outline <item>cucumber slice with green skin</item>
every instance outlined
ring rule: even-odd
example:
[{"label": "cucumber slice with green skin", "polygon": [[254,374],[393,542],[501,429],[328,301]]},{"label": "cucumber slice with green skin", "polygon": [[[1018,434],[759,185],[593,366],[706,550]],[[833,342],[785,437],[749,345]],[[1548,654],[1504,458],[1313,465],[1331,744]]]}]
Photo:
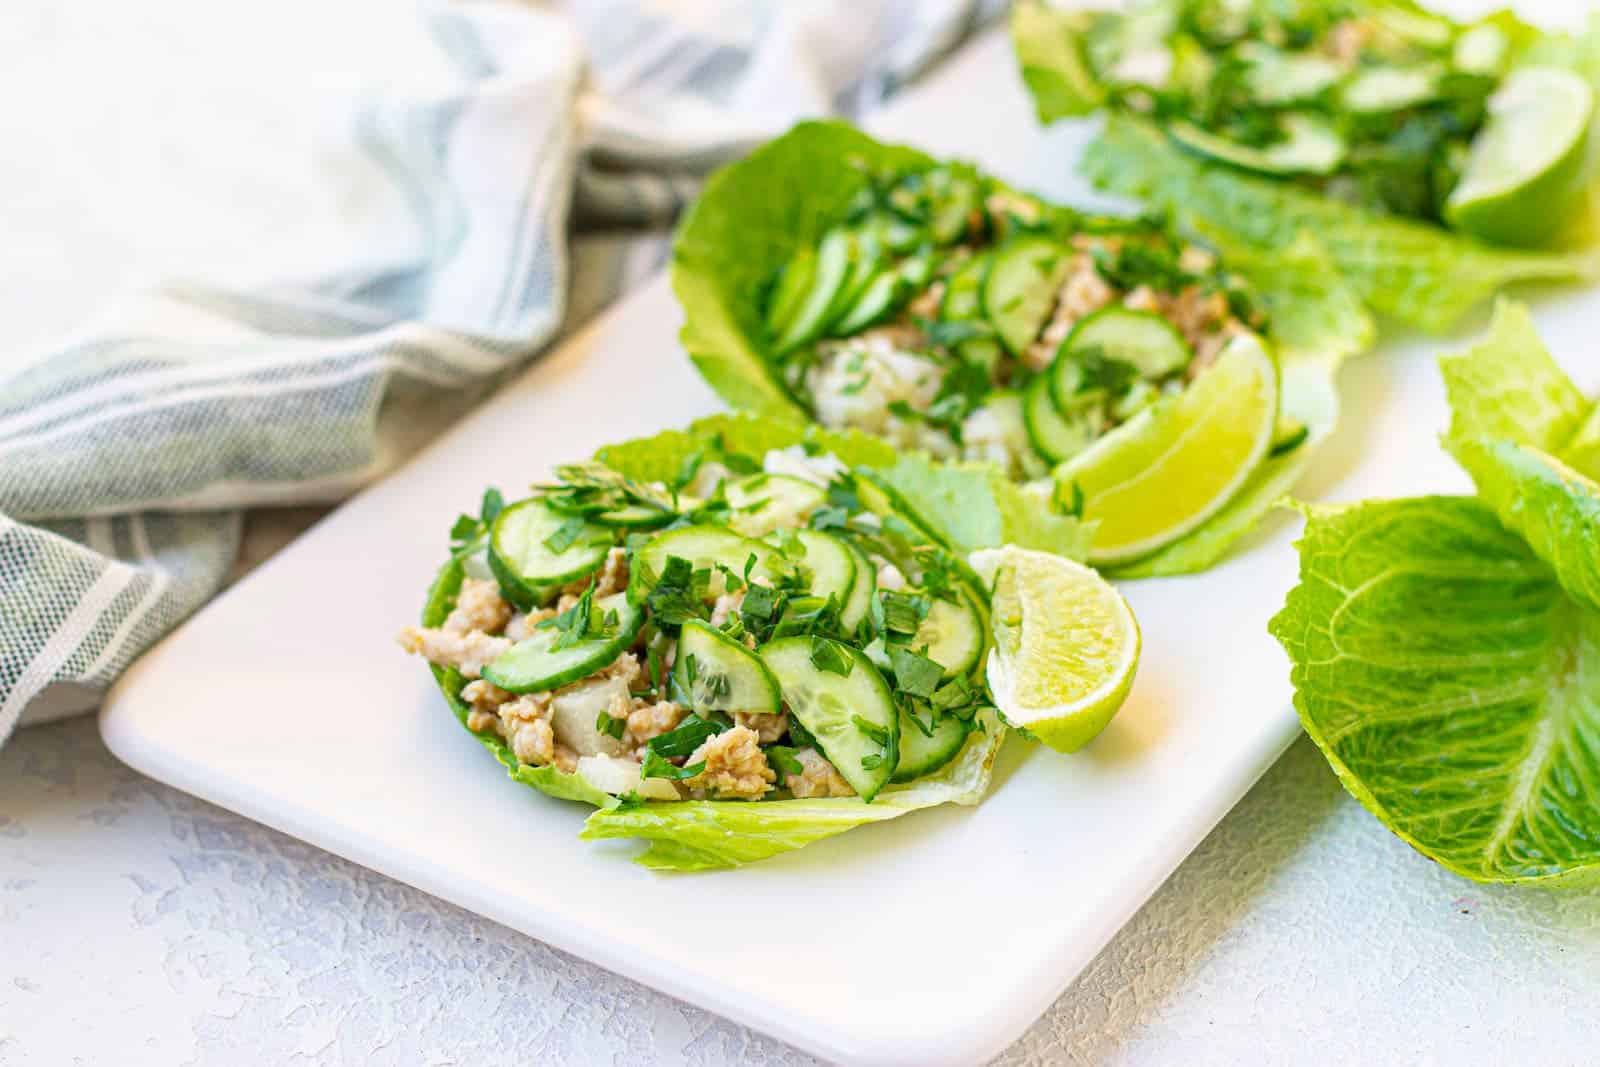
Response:
[{"label": "cucumber slice with green skin", "polygon": [[924,650],[922,654],[944,667],[946,677],[954,677],[966,674],[976,666],[985,648],[985,629],[983,617],[970,596],[963,595],[957,600],[933,599],[928,615],[919,627],[911,642],[912,650]]},{"label": "cucumber slice with green skin", "polygon": [[1069,358],[1072,353],[1096,348],[1107,358],[1131,364],[1143,379],[1161,379],[1180,372],[1189,365],[1193,351],[1176,327],[1156,313],[1112,306],[1097,311],[1078,322],[1063,343],[1051,374],[1056,402],[1063,412],[1078,406],[1072,401],[1081,381],[1080,368]]},{"label": "cucumber slice with green skin", "polygon": [[784,268],[774,289],[766,320],[768,336],[777,337],[783,334],[793,321],[813,286],[817,271],[818,257],[816,250],[807,248],[795,256]]},{"label": "cucumber slice with green skin", "polygon": [[995,327],[1001,341],[1012,354],[1020,356],[1038,337],[1053,309],[1060,289],[1070,265],[1070,250],[1053,240],[1036,236],[1023,236],[1012,240],[996,251],[981,290],[984,314]]},{"label": "cucumber slice with green skin", "polygon": [[968,321],[982,316],[982,286],[990,265],[991,257],[987,254],[978,254],[964,261],[947,278],[945,292],[941,303],[940,316],[943,321]]},{"label": "cucumber slice with green skin", "polygon": [[1324,119],[1304,114],[1284,114],[1279,120],[1285,139],[1265,147],[1248,145],[1225,138],[1184,121],[1174,122],[1168,128],[1169,134],[1179,145],[1204,156],[1248,170],[1275,175],[1307,174],[1326,175],[1336,170],[1346,157],[1347,145],[1336,129]]},{"label": "cucumber slice with green skin", "polygon": [[604,512],[594,516],[591,521],[599,525],[627,529],[638,529],[647,530],[666,525],[677,517],[674,513],[642,505],[629,505],[622,508]]},{"label": "cucumber slice with green skin", "polygon": [[876,569],[863,551],[850,542],[842,538],[835,538],[850,552],[855,567],[854,576],[848,599],[844,601],[840,613],[840,622],[845,631],[854,633],[869,613],[871,600],[876,588]]},{"label": "cucumber slice with green skin", "polygon": [[1402,110],[1428,101],[1436,95],[1443,68],[1436,64],[1419,67],[1370,67],[1362,70],[1345,83],[1340,93],[1340,102],[1346,110],[1361,114],[1373,114]]},{"label": "cucumber slice with green skin", "polygon": [[597,569],[603,562],[614,540],[610,532],[599,526],[587,524],[574,540],[560,551],[553,551],[547,543],[572,517],[551,509],[542,499],[534,498],[516,503],[502,510],[492,526],[489,542],[489,562],[491,570],[510,599],[524,610],[541,602],[552,588],[581,578]]},{"label": "cucumber slice with green skin", "polygon": [[743,578],[748,558],[754,554],[756,562],[750,571],[750,578],[770,576],[770,563],[778,554],[774,548],[760,541],[745,537],[724,526],[712,524],[700,524],[666,531],[652,539],[636,552],[630,576],[628,595],[634,604],[643,603],[651,590],[646,584],[647,571],[657,579],[662,575],[669,559],[675,556],[687,560],[694,569],[709,568],[712,572],[706,595],[713,597],[722,595],[726,590],[726,578],[716,565],[720,564]]},{"label": "cucumber slice with green skin", "polygon": [[889,314],[905,296],[905,282],[896,269],[878,274],[830,332],[842,336],[850,336],[874,324]]},{"label": "cucumber slice with green skin", "polygon": [[759,537],[781,528],[795,528],[803,525],[810,514],[826,502],[826,490],[812,483],[789,475],[758,473],[731,484],[726,488],[726,499],[733,511],[728,524],[738,533],[748,537]]},{"label": "cucumber slice with green skin", "polygon": [[965,234],[974,214],[981,206],[981,189],[975,176],[945,169],[928,173],[927,180],[936,198],[929,222],[929,230],[934,241],[942,245],[954,243]]},{"label": "cucumber slice with green skin", "polygon": [[[796,636],[773,641],[758,650],[761,657],[778,682],[785,704],[815,740],[817,747],[865,802],[872,800],[894,775],[900,731],[899,714],[890,689],[876,667],[859,650],[840,644],[833,645],[851,664],[847,677],[817,668],[812,662],[812,639],[808,636]],[[886,740],[876,740],[855,723],[858,716]]]},{"label": "cucumber slice with green skin", "polygon": [[691,619],[682,625],[674,664],[673,679],[677,693],[696,712],[719,711],[727,712],[738,711],[773,714],[781,710],[781,697],[778,683],[759,656],[736,640],[706,623]]},{"label": "cucumber slice with green skin", "polygon": [[644,612],[622,592],[594,601],[592,608],[593,628],[598,630],[608,615],[615,613],[616,625],[597,638],[586,638],[567,648],[553,649],[554,644],[563,635],[554,628],[537,630],[484,668],[483,677],[494,685],[513,693],[526,693],[553,690],[586,677],[613,662],[633,642],[643,622]]},{"label": "cucumber slice with green skin", "polygon": [[1025,387],[1023,403],[1023,418],[1031,446],[1052,464],[1063,462],[1087,448],[1097,436],[1087,409],[1063,414],[1053,398],[1053,374],[1039,374]]},{"label": "cucumber slice with green skin", "polygon": [[789,559],[802,565],[811,575],[810,594],[825,599],[831,595],[840,609],[842,622],[844,609],[849,603],[856,583],[861,580],[855,554],[852,549],[843,539],[822,531],[803,529],[795,533],[804,555],[797,559],[792,553]]},{"label": "cucumber slice with green skin", "polygon": [[775,354],[782,355],[812,341],[821,334],[838,309],[840,296],[852,272],[854,236],[849,230],[835,229],[825,235],[816,251],[816,263],[810,288],[797,310],[774,344]]},{"label": "cucumber slice with green skin", "polygon": [[851,235],[851,269],[826,320],[822,331],[825,336],[840,333],[838,325],[861,299],[876,279],[889,271],[886,265],[886,250],[880,236],[872,229],[854,231]]},{"label": "cucumber slice with green skin", "polygon": [[897,784],[909,783],[938,770],[955,758],[965,741],[968,732],[967,725],[953,715],[934,716],[932,736],[925,735],[905,710],[900,709],[899,761],[890,782]]}]

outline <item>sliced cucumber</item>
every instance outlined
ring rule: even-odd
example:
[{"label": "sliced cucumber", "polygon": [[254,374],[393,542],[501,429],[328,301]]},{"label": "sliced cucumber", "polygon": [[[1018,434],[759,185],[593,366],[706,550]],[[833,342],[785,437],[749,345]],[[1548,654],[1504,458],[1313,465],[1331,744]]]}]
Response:
[{"label": "sliced cucumber", "polygon": [[768,336],[775,337],[782,335],[793,321],[812,288],[817,273],[818,257],[815,249],[806,248],[794,257],[784,268],[774,289],[766,318]]},{"label": "sliced cucumber", "polygon": [[909,295],[927,285],[932,273],[932,255],[921,253],[909,257],[892,268],[878,273],[830,332],[839,336],[849,336],[875,324],[899,308]]},{"label": "sliced cucumber", "polygon": [[725,498],[733,511],[728,523],[735,531],[749,537],[759,537],[779,528],[795,528],[801,526],[813,511],[826,502],[826,490],[810,482],[789,475],[758,473],[728,485]]},{"label": "sliced cucumber", "polygon": [[[1063,414],[1052,396],[1053,374],[1039,374],[1025,388],[1023,402],[1023,418],[1031,446],[1052,464],[1063,462],[1087,448],[1096,436],[1094,425],[1087,408]],[[1071,357],[1064,355],[1057,358],[1064,360]]]},{"label": "sliced cucumber", "polygon": [[946,168],[928,173],[927,181],[933,196],[933,205],[929,221],[929,230],[934,241],[940,245],[952,244],[965,234],[975,213],[980,209],[982,197],[979,182],[974,174]]},{"label": "sliced cucumber", "polygon": [[989,372],[992,380],[995,370],[1004,354],[1004,347],[992,337],[975,337],[962,342],[957,346],[956,352],[964,362],[977,364]]},{"label": "sliced cucumber", "polygon": [[924,734],[921,727],[911,720],[907,711],[900,709],[899,760],[891,781],[897,784],[908,783],[932,773],[948,764],[960,751],[968,732],[967,725],[953,715],[936,715],[933,719],[931,736]]},{"label": "sliced cucumber", "polygon": [[1402,110],[1426,102],[1436,95],[1442,68],[1436,64],[1417,67],[1368,67],[1353,76],[1340,91],[1340,102],[1349,111],[1365,114],[1374,114]]},{"label": "sliced cucumber", "polygon": [[1262,44],[1241,45],[1239,50],[1249,63],[1246,80],[1252,98],[1259,103],[1275,107],[1300,103],[1318,98],[1340,80],[1345,68],[1333,58],[1310,52],[1284,52]]},{"label": "sliced cucumber", "polygon": [[[1063,354],[1095,349],[1108,358],[1131,364],[1142,378],[1159,379],[1179,372],[1187,367],[1193,355],[1191,348],[1173,324],[1154,312],[1112,306],[1101,309],[1078,322],[1060,347]],[[1057,367],[1053,373],[1056,403],[1065,411],[1074,408],[1072,398],[1077,386],[1073,367]]]},{"label": "sliced cucumber", "polygon": [[850,553],[855,567],[855,575],[848,598],[843,604],[840,613],[840,623],[846,632],[854,633],[869,613],[872,595],[876,590],[876,569],[863,551],[849,541],[839,538]]},{"label": "sliced cucumber", "polygon": [[832,596],[840,609],[842,618],[844,608],[849,604],[855,584],[860,579],[855,555],[849,545],[839,537],[821,531],[802,529],[795,533],[804,556],[796,560],[792,554],[790,559],[800,564],[811,574],[810,589],[811,595],[825,599]]},{"label": "sliced cucumber", "polygon": [[648,582],[662,575],[671,557],[686,559],[694,569],[708,568],[712,571],[707,596],[721,596],[726,590],[726,577],[716,566],[720,564],[742,577],[749,558],[754,554],[756,561],[749,574],[752,578],[770,576],[770,563],[777,554],[776,550],[763,542],[742,536],[727,527],[713,524],[700,524],[666,531],[642,546],[635,554],[628,593],[634,603],[642,603],[651,591]]},{"label": "sliced cucumber", "polygon": [[1001,341],[1010,352],[1019,356],[1036,340],[1054,308],[1060,288],[1070,266],[1070,250],[1053,240],[1036,236],[1021,236],[1010,241],[996,251],[982,288],[982,304],[985,315],[995,327]]},{"label": "sliced cucumber", "polygon": [[982,315],[982,286],[990,264],[990,256],[985,253],[979,253],[961,263],[946,280],[946,286],[940,309],[940,318],[946,321],[966,321],[978,318]]},{"label": "sliced cucumber", "polygon": [[781,709],[779,684],[759,656],[736,640],[706,623],[691,619],[683,624],[677,648],[673,673],[674,686],[680,698],[696,712],[717,711],[740,711],[773,714]]},{"label": "sliced cucumber", "polygon": [[958,600],[933,599],[927,616],[912,639],[911,647],[944,667],[946,677],[965,675],[976,665],[985,647],[985,628],[982,615],[970,596],[962,594]]},{"label": "sliced cucumber", "polygon": [[1280,116],[1279,123],[1285,139],[1264,147],[1244,144],[1212,133],[1185,121],[1174,122],[1169,127],[1169,133],[1180,145],[1207,157],[1245,169],[1274,175],[1305,174],[1325,175],[1333,172],[1344,160],[1347,147],[1343,138],[1327,119],[1311,115],[1290,113]]},{"label": "sliced cucumber", "polygon": [[892,272],[887,269],[884,243],[876,231],[870,228],[851,233],[851,268],[837,299],[824,324],[823,333],[829,335],[842,333],[838,326],[849,312],[861,299],[877,278]]},{"label": "sliced cucumber", "polygon": [[840,296],[852,272],[855,237],[849,230],[835,229],[824,236],[816,252],[816,264],[810,287],[805,297],[774,345],[775,353],[781,355],[808,343],[820,335],[840,308]]},{"label": "sliced cucumber", "polygon": [[[838,643],[834,646],[851,664],[848,676],[818,669],[812,662],[812,637],[796,636],[773,641],[762,648],[759,654],[778,682],[785,704],[814,739],[821,752],[864,800],[869,802],[889,781],[895,770],[900,730],[899,714],[891,691],[876,667],[860,651]],[[855,722],[859,717],[886,740],[876,740]]]},{"label": "sliced cucumber", "polygon": [[555,511],[540,499],[534,498],[516,503],[502,510],[493,525],[489,542],[489,566],[508,598],[525,610],[544,600],[552,588],[581,578],[597,569],[603,562],[613,542],[611,532],[592,524],[585,524],[574,539],[556,552],[548,542],[574,517]]},{"label": "sliced cucumber", "polygon": [[[483,677],[493,684],[513,693],[539,692],[558,688],[583,678],[610,664],[632,643],[642,625],[644,613],[625,593],[618,593],[593,602],[591,629],[601,635],[586,638],[569,647],[558,649],[552,647],[563,634],[555,628],[536,630],[533,635],[518,643],[483,669]],[[608,616],[614,616],[613,626],[604,626]]]}]

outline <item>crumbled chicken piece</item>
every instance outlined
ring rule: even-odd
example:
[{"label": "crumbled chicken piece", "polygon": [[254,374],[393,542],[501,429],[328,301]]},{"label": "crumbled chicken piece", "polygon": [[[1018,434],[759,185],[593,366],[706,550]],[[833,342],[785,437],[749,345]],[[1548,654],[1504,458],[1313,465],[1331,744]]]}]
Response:
[{"label": "crumbled chicken piece", "polygon": [[1032,370],[1044,370],[1054,359],[1058,348],[1079,320],[1111,303],[1117,296],[1117,290],[1104,280],[1088,251],[1074,254],[1069,272],[1059,292],[1052,316],[1037,341],[1023,353],[1023,362]]},{"label": "crumbled chicken piece", "polygon": [[468,683],[460,692],[460,698],[472,706],[475,710],[494,711],[502,705],[515,699],[515,695],[485,680],[480,679]]},{"label": "crumbled chicken piece", "polygon": [[643,672],[643,668],[636,654],[626,651],[610,664],[572,686],[612,678],[620,678],[627,687],[632,688]]},{"label": "crumbled chicken piece", "polygon": [[1191,274],[1204,274],[1212,270],[1216,263],[1216,255],[1209,250],[1197,245],[1185,245],[1180,252],[1178,262],[1180,269]]},{"label": "crumbled chicken piece", "polygon": [[709,622],[712,627],[720,627],[731,617],[732,613],[740,608],[745,598],[746,590],[740,589],[732,591],[725,592],[717,597],[713,604],[712,611]]},{"label": "crumbled chicken piece", "polygon": [[911,316],[931,319],[938,315],[943,299],[946,287],[944,281],[935,281],[907,305],[907,311]]},{"label": "crumbled chicken piece", "polygon": [[846,797],[855,795],[855,791],[839,774],[833,765],[814,748],[807,747],[794,752],[795,759],[803,766],[802,774],[786,774],[784,784],[796,798],[827,797]]},{"label": "crumbled chicken piece", "polygon": [[1232,338],[1247,331],[1247,327],[1237,319],[1231,318],[1222,323],[1219,329],[1198,339],[1195,344],[1195,355],[1187,370],[1187,379],[1192,380],[1202,371],[1213,364]]},{"label": "crumbled chicken piece", "polygon": [[448,633],[464,634],[476,631],[488,634],[497,634],[504,628],[512,614],[513,607],[501,597],[498,584],[494,581],[465,578],[458,593],[456,604],[443,623],[442,629]]},{"label": "crumbled chicken piece", "polygon": [[705,770],[684,783],[689,789],[725,798],[756,800],[771,788],[776,776],[760,747],[756,732],[744,726],[737,726],[705,740],[688,759],[687,766],[705,762]]},{"label": "crumbled chicken piece", "polygon": [[466,678],[477,678],[484,667],[512,647],[512,642],[505,638],[477,631],[462,633],[456,633],[441,629],[405,627],[398,636],[399,645],[407,651],[421,656],[435,665],[457,668]]},{"label": "crumbled chicken piece", "polygon": [[1191,345],[1196,345],[1206,335],[1215,330],[1229,318],[1229,308],[1226,296],[1221,291],[1213,290],[1208,291],[1199,286],[1187,286],[1174,298],[1170,299],[1166,313],[1167,317]]},{"label": "crumbled chicken piece", "polygon": [[643,749],[647,742],[677,727],[686,715],[687,710],[675,702],[664,700],[652,702],[634,696],[622,711],[627,723],[624,742],[637,747],[642,758]]},{"label": "crumbled chicken piece", "polygon": [[770,744],[780,739],[788,730],[788,713],[782,711],[774,713],[749,712],[734,710],[731,715],[737,725],[753,730],[762,744]]},{"label": "crumbled chicken piece", "polygon": [[550,720],[553,694],[546,692],[521,696],[498,707],[497,729],[519,761],[536,766],[556,765],[559,770],[570,772],[576,767],[577,754],[557,740]]},{"label": "crumbled chicken piece", "polygon": [[1123,300],[1123,305],[1132,310],[1157,313],[1161,313],[1163,309],[1162,301],[1154,289],[1147,285],[1142,284],[1129,291]]}]

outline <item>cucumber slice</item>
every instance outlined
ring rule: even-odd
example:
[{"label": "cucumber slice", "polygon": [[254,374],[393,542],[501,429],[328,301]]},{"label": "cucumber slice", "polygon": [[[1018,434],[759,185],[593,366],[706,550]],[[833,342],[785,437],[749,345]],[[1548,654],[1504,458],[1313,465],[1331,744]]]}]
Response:
[{"label": "cucumber slice", "polygon": [[[1081,409],[1064,415],[1052,396],[1054,374],[1040,374],[1029,383],[1024,392],[1023,419],[1031,446],[1052,464],[1063,462],[1087,448],[1097,436],[1088,409]],[[1070,360],[1070,356],[1062,355],[1057,361]]]},{"label": "cucumber slice", "polygon": [[876,569],[863,551],[852,543],[842,538],[836,538],[850,553],[855,567],[854,578],[849,595],[840,612],[840,623],[846,632],[854,633],[869,613],[871,600],[876,588]]},{"label": "cucumber slice", "polygon": [[981,207],[981,189],[975,175],[956,171],[947,168],[930,172],[926,176],[929,189],[933,196],[933,206],[929,222],[929,230],[934,242],[943,245],[954,243],[965,234],[974,215]]},{"label": "cucumber slice", "polygon": [[977,364],[989,372],[992,380],[996,368],[1004,354],[1004,349],[998,341],[989,337],[977,337],[961,342],[955,351],[964,362]]},{"label": "cucumber slice", "polygon": [[[1062,355],[1097,348],[1105,357],[1132,364],[1142,378],[1159,379],[1179,372],[1187,367],[1194,353],[1177,328],[1157,313],[1114,306],[1099,310],[1078,322],[1060,347]],[[1079,369],[1070,358],[1059,357],[1051,372],[1055,401],[1064,412],[1076,407],[1072,399],[1077,390]]]},{"label": "cucumber slice", "polygon": [[941,303],[940,318],[946,321],[966,321],[982,317],[982,303],[981,290],[992,259],[987,253],[980,253],[962,262],[947,278],[945,292]]},{"label": "cucumber slice", "polygon": [[1443,70],[1438,64],[1416,67],[1368,67],[1353,76],[1340,91],[1340,100],[1345,109],[1362,114],[1374,114],[1402,110],[1426,102],[1436,95]]},{"label": "cucumber slice", "polygon": [[962,747],[968,732],[967,725],[953,715],[934,716],[932,736],[924,734],[920,726],[911,720],[907,711],[900,709],[899,760],[891,781],[897,784],[909,783],[936,771],[953,760]]},{"label": "cucumber slice", "polygon": [[810,288],[797,310],[774,344],[775,354],[782,355],[812,341],[821,334],[840,306],[840,296],[852,271],[853,234],[843,229],[834,229],[824,236],[816,252],[816,265]]},{"label": "cucumber slice", "polygon": [[559,551],[553,551],[548,542],[573,517],[556,511],[539,498],[531,498],[506,507],[494,521],[489,542],[489,566],[507,597],[520,607],[527,609],[541,602],[553,587],[576,580],[592,572],[602,564],[613,542],[611,532],[592,524],[586,524],[574,540]]},{"label": "cucumber slice", "polygon": [[783,334],[792,322],[813,286],[817,271],[818,257],[815,249],[808,248],[803,250],[785,266],[774,289],[766,318],[768,337],[777,337]]},{"label": "cucumber slice", "polygon": [[673,681],[678,694],[696,712],[719,711],[740,711],[773,714],[781,709],[779,684],[759,656],[736,640],[706,623],[691,619],[682,625],[674,664]]},{"label": "cucumber slice", "polygon": [[1010,352],[1018,356],[1036,340],[1050,315],[1070,264],[1069,250],[1053,240],[1036,236],[1022,236],[1012,240],[997,250],[981,290],[984,314],[995,327],[1001,341]]},{"label": "cucumber slice", "polygon": [[[895,769],[900,728],[899,714],[890,690],[879,671],[859,650],[837,643],[833,646],[852,664],[847,677],[817,668],[812,661],[812,637],[796,636],[774,641],[760,648],[760,656],[777,680],[786,705],[815,740],[817,747],[865,802],[872,800],[889,781]],[[887,743],[876,740],[855,723],[856,716],[881,732]]]},{"label": "cucumber slice", "polygon": [[1278,118],[1285,139],[1265,147],[1246,145],[1212,133],[1185,121],[1174,122],[1169,127],[1169,134],[1179,145],[1210,158],[1248,170],[1275,175],[1302,174],[1326,175],[1335,171],[1345,158],[1346,144],[1343,138],[1327,120],[1312,115],[1289,113]]},{"label": "cucumber slice", "polygon": [[1285,52],[1262,44],[1250,43],[1240,46],[1239,53],[1249,64],[1245,79],[1252,98],[1260,104],[1277,107],[1305,102],[1321,96],[1343,77],[1345,68],[1333,58],[1310,52]]},{"label": "cucumber slice", "polygon": [[558,649],[552,648],[562,633],[555,629],[542,629],[514,646],[483,669],[483,677],[493,684],[513,693],[539,692],[558,688],[583,678],[610,664],[633,642],[643,622],[643,609],[630,602],[626,593],[617,593],[594,602],[592,606],[593,629],[599,630],[604,619],[614,612],[617,623],[602,636],[586,638],[569,647]]},{"label": "cucumber slice", "polygon": [[840,538],[821,531],[802,529],[795,533],[804,555],[798,560],[811,575],[810,594],[825,599],[831,595],[840,609],[842,622],[844,609],[851,602],[851,595],[860,573],[852,548]]},{"label": "cucumber slice", "polygon": [[753,554],[757,560],[750,573],[751,578],[770,576],[770,563],[777,554],[775,549],[763,542],[742,536],[727,527],[713,524],[700,524],[667,531],[655,537],[636,552],[630,577],[628,595],[635,604],[643,603],[650,591],[646,581],[649,574],[659,579],[671,557],[684,558],[696,569],[709,568],[712,572],[706,595],[714,598],[726,592],[726,577],[715,565],[720,564],[742,576],[749,557]]},{"label": "cucumber slice", "polygon": [[595,515],[591,520],[596,524],[610,527],[647,530],[666,525],[677,517],[674,513],[655,508],[634,504]]},{"label": "cucumber slice", "polygon": [[985,647],[985,629],[982,616],[970,596],[961,595],[958,600],[933,599],[928,615],[919,627],[911,642],[912,650],[926,650],[922,653],[945,668],[946,677],[960,676],[970,671],[977,663]]},{"label": "cucumber slice", "polygon": [[789,475],[758,473],[728,485],[725,497],[733,512],[728,522],[733,530],[748,537],[759,537],[779,528],[795,528],[803,525],[810,514],[826,502],[826,490],[810,482]]},{"label": "cucumber slice", "polygon": [[822,333],[835,334],[840,332],[838,325],[861,299],[877,278],[889,272],[885,266],[886,252],[882,238],[871,228],[850,233],[850,250],[851,268],[837,299],[827,318]]}]

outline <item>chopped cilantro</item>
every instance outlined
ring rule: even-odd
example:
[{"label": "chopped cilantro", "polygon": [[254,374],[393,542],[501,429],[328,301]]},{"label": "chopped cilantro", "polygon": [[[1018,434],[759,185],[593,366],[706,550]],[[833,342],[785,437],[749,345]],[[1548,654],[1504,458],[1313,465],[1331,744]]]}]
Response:
[{"label": "chopped cilantro", "polygon": [[775,767],[785,782],[791,776],[802,776],[804,772],[804,766],[796,757],[796,749],[792,747],[779,745],[771,745],[764,750],[770,764]]},{"label": "chopped cilantro", "polygon": [[646,751],[641,768],[641,778],[657,778],[678,781],[690,779],[704,772],[706,765],[704,761],[679,768],[651,748]]},{"label": "chopped cilantro", "polygon": [[891,646],[888,650],[897,685],[900,690],[913,696],[927,698],[933,695],[944,675],[944,667],[928,657],[899,646]]},{"label": "chopped cilantro", "polygon": [[596,730],[617,740],[621,740],[627,726],[626,718],[613,717],[607,711],[601,710],[598,715],[596,722]]},{"label": "chopped cilantro", "polygon": [[689,757],[706,739],[727,730],[728,726],[719,720],[706,718],[691,713],[677,727],[650,740],[647,745],[648,751],[664,758]]},{"label": "chopped cilantro", "polygon": [[593,597],[594,588],[591,584],[571,607],[557,615],[537,624],[536,629],[556,629],[560,634],[550,648],[555,651],[573,647],[589,635],[592,621]]},{"label": "chopped cilantro", "polygon": [[814,634],[811,641],[811,650],[810,657],[812,665],[820,671],[831,673],[847,678],[853,670],[854,660],[839,642]]},{"label": "chopped cilantro", "polygon": [[858,714],[852,714],[851,720],[858,730],[870,739],[880,745],[887,745],[890,737],[889,732],[883,727],[869,721]]}]

